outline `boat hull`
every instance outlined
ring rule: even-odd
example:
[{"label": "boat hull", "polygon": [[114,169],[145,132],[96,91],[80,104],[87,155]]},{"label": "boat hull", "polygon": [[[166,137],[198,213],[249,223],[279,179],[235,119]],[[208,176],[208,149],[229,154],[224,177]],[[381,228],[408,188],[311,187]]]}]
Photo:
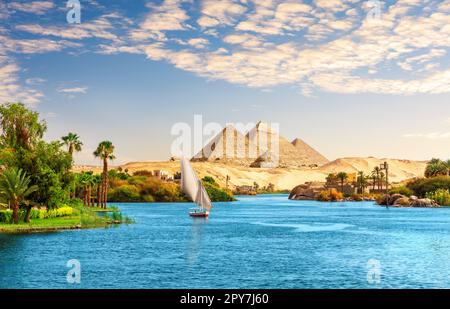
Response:
[{"label": "boat hull", "polygon": [[198,212],[189,212],[189,216],[196,218],[207,218],[209,216],[209,212],[207,211],[202,212],[196,211]]}]

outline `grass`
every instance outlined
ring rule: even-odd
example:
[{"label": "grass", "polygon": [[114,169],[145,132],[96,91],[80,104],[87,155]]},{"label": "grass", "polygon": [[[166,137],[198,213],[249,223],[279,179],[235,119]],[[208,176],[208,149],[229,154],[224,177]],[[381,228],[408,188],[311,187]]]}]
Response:
[{"label": "grass", "polygon": [[72,216],[70,217],[62,217],[46,219],[36,219],[30,220],[30,223],[26,223],[22,222],[18,224],[14,224],[0,223],[0,232],[9,233],[31,232],[48,231],[52,231],[66,229],[74,229],[82,227],[80,220],[80,216]]},{"label": "grass", "polygon": [[[94,207],[90,208],[75,206],[76,212],[71,216],[40,219],[31,219],[29,223],[20,222],[19,224],[0,223],[0,233],[24,233],[47,232],[72,229],[82,229],[108,227],[111,224],[118,224],[122,223],[129,224],[135,222],[131,219],[122,215],[117,207],[112,207],[107,209],[103,209]],[[100,212],[111,212],[112,216],[101,216],[96,214]]]}]

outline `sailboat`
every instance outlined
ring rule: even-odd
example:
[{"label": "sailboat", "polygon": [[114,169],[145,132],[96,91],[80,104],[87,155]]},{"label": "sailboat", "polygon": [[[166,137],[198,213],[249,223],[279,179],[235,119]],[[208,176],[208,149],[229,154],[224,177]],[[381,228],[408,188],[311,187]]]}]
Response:
[{"label": "sailboat", "polygon": [[181,160],[181,190],[194,202],[199,206],[196,208],[190,209],[189,214],[192,217],[201,217],[205,218],[209,216],[209,212],[212,208],[212,204],[208,194],[202,183],[198,178],[190,163],[184,156]]}]

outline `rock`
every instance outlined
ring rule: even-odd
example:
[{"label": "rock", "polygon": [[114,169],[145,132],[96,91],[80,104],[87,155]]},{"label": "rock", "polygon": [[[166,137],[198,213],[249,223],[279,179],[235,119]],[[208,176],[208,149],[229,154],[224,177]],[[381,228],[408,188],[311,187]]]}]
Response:
[{"label": "rock", "polygon": [[399,194],[393,194],[389,197],[387,205],[390,206],[394,205],[398,199],[408,198],[406,196]]},{"label": "rock", "polygon": [[440,207],[440,205],[431,199],[426,198],[424,199],[417,199],[412,201],[411,206],[414,207],[420,207],[433,208]]},{"label": "rock", "polygon": [[410,195],[410,200],[414,201],[418,199],[418,197],[413,195],[411,197]]},{"label": "rock", "polygon": [[377,204],[382,205],[387,205],[390,195],[383,195],[383,196],[377,199]]},{"label": "rock", "polygon": [[324,189],[323,184],[317,183],[306,183],[295,187],[291,192],[289,196],[290,201],[291,200],[315,200],[319,192]]},{"label": "rock", "polygon": [[406,197],[401,197],[403,198],[398,198],[393,205],[395,207],[410,207],[411,205],[411,201],[410,199]]}]

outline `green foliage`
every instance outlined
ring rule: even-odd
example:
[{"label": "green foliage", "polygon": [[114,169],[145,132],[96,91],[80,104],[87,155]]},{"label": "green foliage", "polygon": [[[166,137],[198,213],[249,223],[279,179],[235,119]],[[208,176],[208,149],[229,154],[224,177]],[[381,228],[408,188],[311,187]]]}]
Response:
[{"label": "green foliage", "polygon": [[409,197],[410,196],[414,195],[414,191],[409,188],[404,186],[399,186],[401,187],[395,187],[390,190],[389,189],[389,194],[399,194],[404,195]]},{"label": "green foliage", "polygon": [[318,193],[317,199],[318,201],[329,202],[334,202],[342,200],[344,198],[343,193],[340,192],[335,189],[330,189],[332,190],[324,190]]},{"label": "green foliage", "polygon": [[425,177],[429,178],[434,177],[441,176],[445,176],[450,174],[450,166],[449,161],[443,161],[439,159],[433,158],[428,163],[425,172]]},{"label": "green foliage", "polygon": [[215,179],[213,177],[209,176],[205,176],[202,180],[203,184],[204,183],[216,184]]},{"label": "green foliage", "polygon": [[[32,209],[30,213],[30,219],[34,220],[37,219],[45,219],[63,217],[68,217],[73,215],[77,213],[72,207],[66,206],[56,209],[50,210],[36,209]],[[5,223],[12,223],[12,211],[8,210],[0,211],[0,222]],[[20,211],[19,215],[22,220],[25,216],[25,211]]]},{"label": "green foliage", "polygon": [[440,189],[450,190],[450,176],[436,176],[438,177],[418,179],[411,182],[407,184],[407,187],[413,191],[416,196],[420,197],[426,197],[426,194],[430,192],[434,192]]},{"label": "green foliage", "polygon": [[143,200],[142,199],[139,193],[139,189],[136,186],[132,185],[125,185],[110,190],[108,194],[108,200],[116,202],[140,202]]},{"label": "green foliage", "polygon": [[434,192],[430,192],[426,194],[426,197],[435,201],[440,205],[443,206],[450,206],[450,190],[448,189],[439,189]]},{"label": "green foliage", "polygon": [[212,202],[224,202],[235,201],[235,200],[232,194],[220,188],[215,182],[213,183],[205,182],[207,183],[204,183],[205,188]]}]

